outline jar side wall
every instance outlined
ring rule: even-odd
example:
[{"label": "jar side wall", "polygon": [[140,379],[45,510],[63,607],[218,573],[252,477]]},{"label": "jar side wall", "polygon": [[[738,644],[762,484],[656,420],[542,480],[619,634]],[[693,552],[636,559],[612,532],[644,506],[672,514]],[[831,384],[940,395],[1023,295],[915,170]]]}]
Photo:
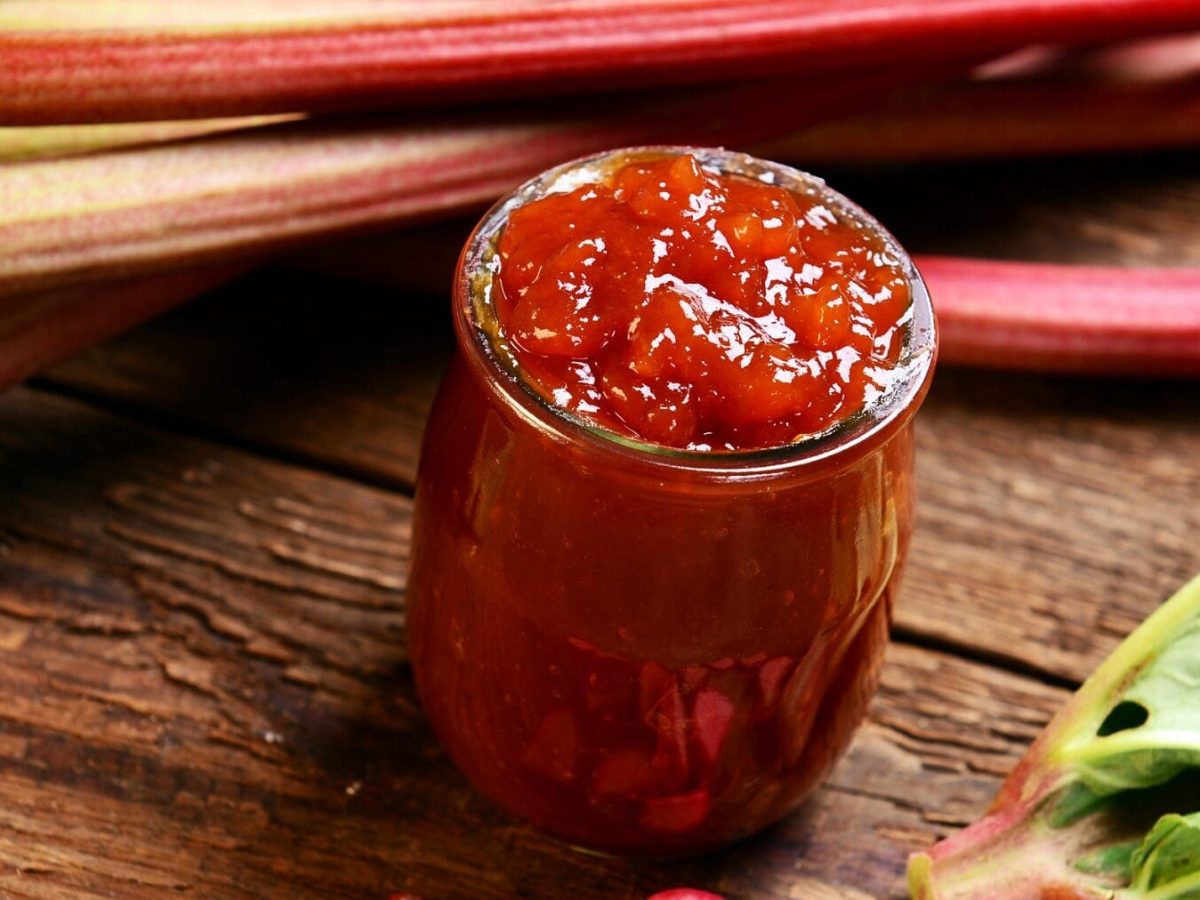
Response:
[{"label": "jar side wall", "polygon": [[882,654],[898,571],[912,530],[911,427],[903,427],[881,446],[825,479],[687,490],[585,455],[511,419],[459,358],[447,378],[429,423],[419,479],[409,609],[410,645],[419,691],[435,730],[462,769],[482,791],[541,827],[590,846],[625,852],[677,853],[715,845],[763,826],[788,810],[824,776],[863,716]]}]

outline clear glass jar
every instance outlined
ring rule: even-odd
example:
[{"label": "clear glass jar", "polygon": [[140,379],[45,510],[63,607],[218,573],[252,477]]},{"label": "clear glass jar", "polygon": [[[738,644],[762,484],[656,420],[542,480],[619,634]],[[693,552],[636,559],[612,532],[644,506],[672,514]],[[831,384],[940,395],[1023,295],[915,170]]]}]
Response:
[{"label": "clear glass jar", "polygon": [[923,398],[933,369],[937,337],[928,295],[911,261],[872,217],[815,178],[792,169],[726,151],[688,150],[722,172],[764,177],[796,192],[811,193],[886,241],[911,277],[913,304],[894,381],[862,411],[823,434],[778,449],[717,453],[673,450],[616,436],[548,405],[497,355],[488,337],[487,302],[496,239],[513,208],[587,180],[607,161],[679,148],[648,148],[575,161],[533,180],[494,206],[467,242],[453,286],[458,353],[439,393],[426,432],[417,486],[408,622],[411,660],[423,706],[438,737],[473,785],[513,814],[573,844],[602,851],[659,856],[703,851],[760,829],[795,808],[824,778],[862,720],[876,683],[913,519],[913,415]]}]

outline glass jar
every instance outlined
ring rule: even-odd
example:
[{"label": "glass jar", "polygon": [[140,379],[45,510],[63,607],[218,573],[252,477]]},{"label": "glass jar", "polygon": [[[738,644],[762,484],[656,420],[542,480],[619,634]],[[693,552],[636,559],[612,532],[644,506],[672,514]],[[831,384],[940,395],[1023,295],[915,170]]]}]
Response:
[{"label": "glass jar", "polygon": [[758,830],[791,810],[817,786],[846,747],[873,694],[913,521],[913,415],[926,392],[935,356],[935,326],[927,292],[911,261],[874,219],[811,175],[732,152],[687,149],[712,168],[761,178],[820,199],[884,240],[911,277],[913,302],[900,365],[867,408],[823,434],[769,450],[712,453],[674,450],[617,436],[550,406],[494,352],[486,320],[495,242],[512,210],[541,196],[591,180],[598,166],[639,153],[682,152],[677,148],[647,148],[578,160],[533,180],[494,206],[468,240],[454,283],[454,317],[459,349],[429,419],[418,477],[408,608],[410,655],[420,698],[438,739],[477,789],[520,818],[579,847],[657,857],[702,851]]}]

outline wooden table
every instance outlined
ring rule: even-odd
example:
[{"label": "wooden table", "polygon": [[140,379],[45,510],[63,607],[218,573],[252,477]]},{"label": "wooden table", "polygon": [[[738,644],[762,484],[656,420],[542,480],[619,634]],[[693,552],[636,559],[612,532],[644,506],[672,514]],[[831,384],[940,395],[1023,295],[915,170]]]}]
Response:
[{"label": "wooden table", "polygon": [[[1133,626],[1200,565],[1200,389],[1195,382],[1082,380],[943,370],[919,419],[920,519],[883,681],[868,723],[827,785],[799,812],[769,832],[718,855],[679,862],[632,862],[581,856],[511,821],[471,791],[433,741],[418,711],[404,652],[404,581],[419,430],[450,345],[445,301],[273,269],[74,359],[0,398],[0,896],[380,897],[393,890],[440,897],[639,897],[666,886],[699,885],[736,897],[849,898],[898,896],[906,855],[977,817],[1025,747],[1071,690]],[[911,248],[1054,259],[1200,264],[1200,162],[1184,154],[1033,164],[994,164],[830,177],[889,221]]]}]

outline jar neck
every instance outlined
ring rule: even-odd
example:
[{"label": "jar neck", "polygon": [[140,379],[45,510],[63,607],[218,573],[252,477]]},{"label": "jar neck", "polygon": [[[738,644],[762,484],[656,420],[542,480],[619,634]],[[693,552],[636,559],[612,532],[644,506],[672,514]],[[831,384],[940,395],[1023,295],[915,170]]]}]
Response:
[{"label": "jar neck", "polygon": [[[454,283],[454,319],[458,343],[468,368],[492,400],[522,428],[536,429],[547,442],[574,447],[597,458],[675,473],[690,472],[701,478],[755,480],[811,470],[814,475],[847,466],[886,441],[911,420],[929,388],[936,357],[936,323],[927,289],[911,258],[877,220],[815,176],[736,152],[680,147],[650,147],[612,151],[569,162],[532,179],[496,203],[471,234],[459,260]],[[802,195],[816,197],[886,245],[910,281],[912,299],[897,365],[891,370],[889,382],[859,411],[821,433],[772,448],[719,452],[678,449],[629,438],[583,420],[549,402],[529,384],[501,342],[491,300],[498,263],[496,244],[513,210],[539,199],[605,178],[616,168],[634,160],[683,153],[694,154],[705,167],[722,174],[755,178]]]}]

